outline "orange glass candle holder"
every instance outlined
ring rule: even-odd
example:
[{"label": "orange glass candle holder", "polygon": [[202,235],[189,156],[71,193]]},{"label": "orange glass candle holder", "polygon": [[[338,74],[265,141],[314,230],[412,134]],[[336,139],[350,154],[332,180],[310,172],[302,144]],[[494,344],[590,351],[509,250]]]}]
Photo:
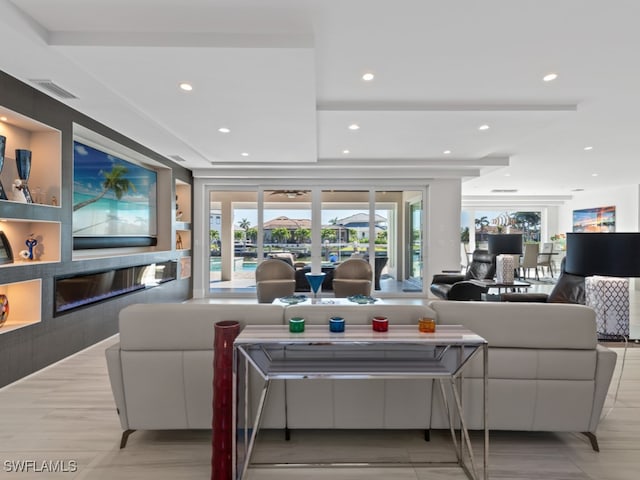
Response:
[{"label": "orange glass candle holder", "polygon": [[419,332],[424,333],[431,333],[435,332],[436,328],[436,324],[435,319],[426,317],[422,317],[424,318],[420,318],[418,322],[418,326]]}]

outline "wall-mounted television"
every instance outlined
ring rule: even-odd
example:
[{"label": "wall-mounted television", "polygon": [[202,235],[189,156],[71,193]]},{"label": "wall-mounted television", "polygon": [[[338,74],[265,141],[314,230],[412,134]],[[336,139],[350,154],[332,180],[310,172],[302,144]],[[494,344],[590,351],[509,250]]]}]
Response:
[{"label": "wall-mounted television", "polygon": [[101,248],[152,246],[157,244],[157,171],[127,160],[76,140],[74,144],[74,174],[72,226],[74,250]]}]

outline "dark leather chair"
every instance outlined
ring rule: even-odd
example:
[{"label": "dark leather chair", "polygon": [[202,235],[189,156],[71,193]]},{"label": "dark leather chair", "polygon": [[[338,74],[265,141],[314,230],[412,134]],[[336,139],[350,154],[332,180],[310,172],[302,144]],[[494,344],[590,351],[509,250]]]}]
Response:
[{"label": "dark leather chair", "polygon": [[563,258],[561,265],[561,272],[553,289],[549,294],[541,293],[503,293],[500,297],[501,301],[518,302],[537,302],[560,303],[585,304],[585,277],[578,275],[567,273],[565,270],[565,259]]},{"label": "dark leather chair", "polygon": [[496,260],[495,255],[491,254],[486,250],[474,250],[472,260],[467,270],[466,274],[438,274],[434,275],[430,289],[433,294],[440,298],[448,300],[481,300],[483,293],[487,293],[488,287],[477,280],[493,279],[496,271]]}]

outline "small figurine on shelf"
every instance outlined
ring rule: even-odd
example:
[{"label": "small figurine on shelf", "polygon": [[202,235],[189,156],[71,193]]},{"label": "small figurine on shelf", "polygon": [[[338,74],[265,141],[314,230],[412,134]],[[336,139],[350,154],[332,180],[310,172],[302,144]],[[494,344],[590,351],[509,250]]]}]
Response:
[{"label": "small figurine on shelf", "polygon": [[57,199],[55,195],[54,194],[51,198],[51,205],[53,206],[57,206],[58,204],[58,203]]},{"label": "small figurine on shelf", "polygon": [[34,251],[33,253],[34,248],[38,243],[34,236],[33,232],[29,236],[25,242],[25,243],[28,248],[28,259],[30,260],[34,260]]},{"label": "small figurine on shelf", "polygon": [[2,327],[8,318],[10,309],[9,306],[9,302],[8,298],[6,294],[0,294],[0,327]]},{"label": "small figurine on shelf", "polygon": [[178,202],[178,195],[176,195],[176,221],[181,221],[182,219],[183,213],[180,209]]},{"label": "small figurine on shelf", "polygon": [[181,235],[178,233],[176,233],[176,249],[178,250],[183,249],[183,245]]},{"label": "small figurine on shelf", "polygon": [[25,203],[29,203],[24,190],[22,186],[22,180],[17,179],[13,182],[12,186],[13,200],[17,202]]}]

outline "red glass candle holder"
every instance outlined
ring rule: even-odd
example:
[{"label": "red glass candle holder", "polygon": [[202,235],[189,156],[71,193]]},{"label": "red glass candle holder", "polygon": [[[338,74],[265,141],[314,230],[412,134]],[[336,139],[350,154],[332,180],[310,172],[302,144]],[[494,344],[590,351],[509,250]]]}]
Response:
[{"label": "red glass candle holder", "polygon": [[388,331],[388,318],[385,316],[375,316],[372,320],[372,329],[377,332],[384,332]]}]

